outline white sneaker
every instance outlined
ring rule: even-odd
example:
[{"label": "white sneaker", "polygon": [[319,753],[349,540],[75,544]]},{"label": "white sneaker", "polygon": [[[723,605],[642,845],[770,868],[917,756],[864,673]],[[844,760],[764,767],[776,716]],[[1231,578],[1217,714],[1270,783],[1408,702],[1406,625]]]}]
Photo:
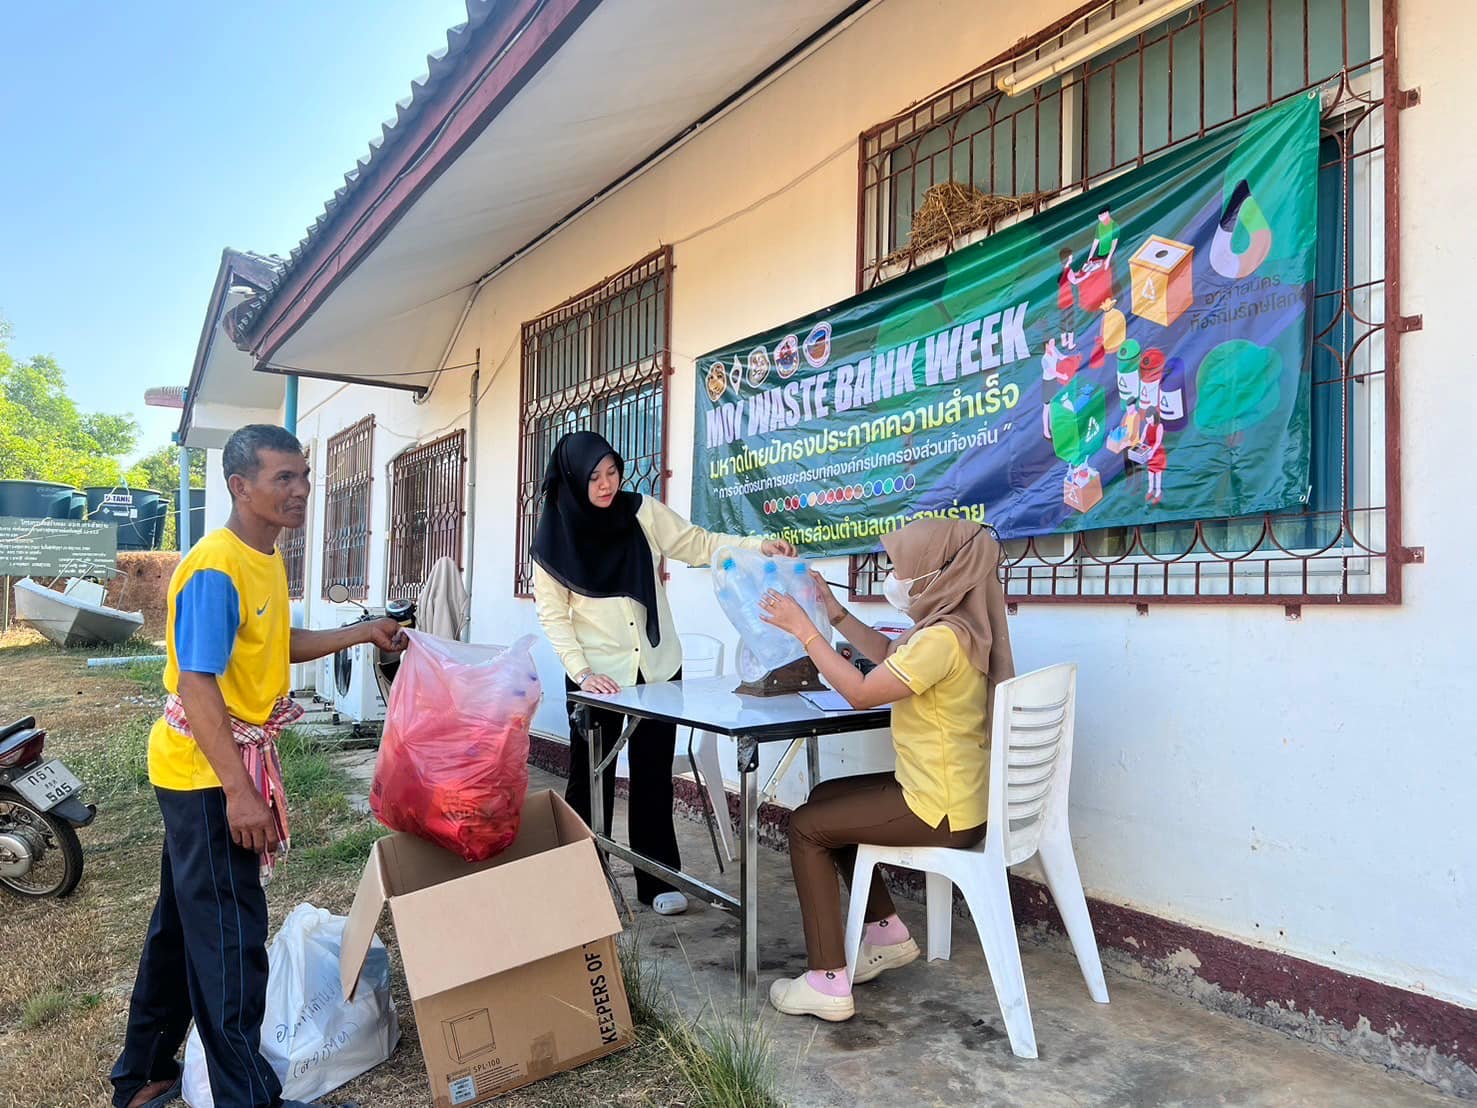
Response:
[{"label": "white sneaker", "polygon": [[855,1010],[852,996],[835,997],[827,995],[814,988],[803,975],[796,979],[778,979],[772,983],[769,992],[770,1004],[779,1012],[790,1015],[810,1015],[829,1022],[842,1022],[854,1017]]},{"label": "white sneaker", "polygon": [[654,898],[652,906],[655,912],[664,916],[672,916],[684,914],[688,908],[688,901],[684,894],[678,891],[670,891],[659,894]]},{"label": "white sneaker", "polygon": [[873,946],[863,941],[857,961],[853,984],[867,983],[886,971],[902,967],[916,960],[920,955],[920,949],[911,937],[902,942],[883,946]]}]

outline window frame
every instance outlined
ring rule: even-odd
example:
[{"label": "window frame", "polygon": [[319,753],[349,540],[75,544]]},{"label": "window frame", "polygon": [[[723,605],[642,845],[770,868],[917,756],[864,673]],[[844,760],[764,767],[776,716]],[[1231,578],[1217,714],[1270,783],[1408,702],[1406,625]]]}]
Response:
[{"label": "window frame", "polygon": [[[1303,79],[1324,91],[1325,138],[1341,134],[1346,193],[1367,184],[1370,198],[1361,213],[1346,207],[1340,233],[1357,247],[1341,256],[1340,318],[1356,317],[1362,332],[1338,351],[1327,344],[1327,328],[1314,337],[1338,359],[1337,375],[1327,386],[1346,388],[1338,449],[1344,470],[1338,511],[1194,521],[1168,527],[1194,528],[1186,549],[1175,557],[1149,552],[1149,526],[1109,530],[1126,532],[1125,551],[1107,556],[1091,548],[1108,530],[1054,534],[1006,544],[1006,589],[1009,602],[1284,604],[1290,614],[1303,603],[1399,604],[1403,566],[1419,556],[1401,542],[1399,376],[1401,335],[1420,322],[1400,314],[1399,115],[1415,101],[1399,87],[1397,36],[1399,0],[1369,0],[1368,61],[1350,57],[1349,0],[1342,0],[1344,64],[1325,80],[1315,80],[1309,60],[1312,17],[1303,5]],[[859,293],[1142,165],[1156,155],[1303,91],[1272,95],[1274,56],[1273,25],[1279,0],[1265,0],[1267,100],[1242,104],[1234,45],[1247,33],[1242,17],[1254,0],[1212,0],[1173,19],[1194,19],[1165,33],[1162,24],[1088,60],[1044,88],[1062,98],[1060,188],[1037,198],[1023,211],[888,267],[880,254],[896,202],[884,185],[900,176],[887,159],[941,126],[952,126],[1001,94],[993,91],[996,73],[1028,62],[1134,6],[1129,0],[1085,5],[913,107],[863,132],[859,140],[856,282]],[[1200,41],[1199,130],[1179,137],[1170,86],[1166,144],[1118,160],[1116,134],[1109,142],[1108,167],[1091,166],[1085,95],[1091,83],[1124,61],[1135,61],[1141,95],[1147,49],[1193,29]],[[1215,15],[1231,20],[1233,56],[1228,118],[1207,125],[1206,27]],[[875,552],[850,558],[849,582],[853,600],[879,599],[887,558]],[[1289,521],[1335,523],[1336,537],[1322,549],[1290,548],[1275,540],[1275,529]],[[1206,536],[1206,528],[1257,525],[1263,534],[1253,551],[1216,550]],[[1039,106],[1044,90],[1038,87],[1018,99]],[[1349,479],[1350,455],[1357,458],[1355,491]],[[956,136],[946,148],[951,161],[961,142]],[[1140,108],[1139,145],[1144,147],[1144,113]]]},{"label": "window frame", "polygon": [[[458,429],[428,441],[405,448],[391,462],[387,528],[386,601],[418,598],[432,565],[442,557],[452,557],[459,571],[464,570],[466,503],[466,429]],[[425,482],[424,502],[412,505],[415,480]],[[411,515],[424,516],[424,526],[417,527]]]},{"label": "window frame", "polygon": [[[369,415],[328,438],[324,453],[324,480],[325,518],[323,539],[322,596],[327,599],[330,586],[341,582],[349,589],[350,599],[365,602],[369,595],[369,560],[373,495],[373,455],[375,416]],[[355,498],[363,493],[362,524],[352,514]],[[361,462],[346,474],[338,471],[340,461]],[[361,570],[358,576],[352,574],[357,551]]]},{"label": "window frame", "polygon": [[[311,500],[308,517],[301,527],[282,532],[277,545],[283,560],[288,582],[289,600],[303,600],[306,592],[307,540],[311,515]],[[311,470],[311,454],[305,449],[304,458]]]},{"label": "window frame", "polygon": [[[634,428],[636,440],[650,448],[633,457],[609,432],[607,436],[626,456],[626,483],[664,502],[672,472],[669,466],[670,382],[673,374],[671,342],[673,251],[666,245],[522,325],[520,344],[519,434],[518,481],[515,492],[515,545],[513,563],[513,595],[520,599],[532,598],[532,565],[530,551],[542,499],[541,484],[547,459],[543,439],[557,440],[554,424],[562,420],[569,431],[584,426],[613,418],[643,424]],[[540,367],[538,359],[556,343],[573,341],[583,365],[570,380],[567,366]],[[634,358],[597,366],[596,359],[622,344],[644,350]],[[650,332],[640,330],[641,322],[624,315],[630,307],[655,314]],[[552,384],[539,374],[561,375],[565,377]],[[650,294],[640,293],[652,281],[658,287]],[[641,404],[649,396],[651,408],[643,413]],[[654,340],[648,350],[644,339]]]}]

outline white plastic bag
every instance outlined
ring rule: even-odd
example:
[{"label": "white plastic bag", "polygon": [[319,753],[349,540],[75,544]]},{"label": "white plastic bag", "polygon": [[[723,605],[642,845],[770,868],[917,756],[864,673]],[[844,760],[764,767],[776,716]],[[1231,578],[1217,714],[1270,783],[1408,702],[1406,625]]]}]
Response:
[{"label": "white plastic bag", "polygon": [[[390,991],[388,952],[376,936],[365,963],[353,1001],[343,1002],[338,959],[346,918],[304,903],[294,908],[270,945],[267,997],[261,1044],[262,1054],[281,1080],[284,1099],[312,1100],[344,1084],[387,1059],[399,1041],[399,1025]],[[214,1108],[199,1030],[192,1029],[186,1048],[183,1071],[183,1096],[190,1108]]]},{"label": "white plastic bag", "polygon": [[759,600],[770,589],[792,596],[823,633],[830,631],[823,604],[805,561],[778,556],[767,556],[746,550],[724,546],[715,551],[713,578],[715,592],[721,608],[742,638],[736,664],[740,675],[747,681],[756,681],[770,671],[805,656],[805,650],[797,637],[763,621],[760,615]]}]

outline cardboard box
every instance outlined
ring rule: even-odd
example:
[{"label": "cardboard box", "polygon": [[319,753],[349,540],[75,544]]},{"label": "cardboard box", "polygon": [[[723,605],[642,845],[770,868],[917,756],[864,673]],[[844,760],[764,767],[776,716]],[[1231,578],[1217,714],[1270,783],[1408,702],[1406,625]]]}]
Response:
[{"label": "cardboard box", "polygon": [[395,833],[376,842],[366,866],[344,931],[340,970],[345,997],[351,996],[385,903],[390,906],[436,1108],[473,1104],[622,1049],[633,1041],[632,1024],[614,939],[622,928],[588,827],[561,798],[546,789],[526,797],[519,835],[503,854],[476,864],[413,836]]},{"label": "cardboard box", "polygon": [[1130,275],[1132,290],[1132,309],[1135,315],[1166,327],[1174,323],[1193,303],[1193,246],[1156,235],[1150,237],[1130,261]]}]

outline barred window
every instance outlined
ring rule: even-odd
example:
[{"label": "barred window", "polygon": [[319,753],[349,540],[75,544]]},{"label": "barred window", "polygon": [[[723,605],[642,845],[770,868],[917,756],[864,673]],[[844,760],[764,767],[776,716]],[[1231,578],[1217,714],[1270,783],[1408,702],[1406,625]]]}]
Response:
[{"label": "barred window", "polygon": [[406,450],[391,463],[391,506],[387,600],[417,598],[432,567],[441,557],[450,557],[462,569],[465,477],[465,432],[459,430],[440,439]]},{"label": "barred window", "polygon": [[368,548],[372,474],[371,469],[374,417],[370,416],[329,438],[325,453],[325,508],[323,589],[326,598],[328,587],[338,582],[347,585],[352,598],[363,601],[368,597]]},{"label": "barred window", "polygon": [[[290,599],[297,600],[303,599],[305,592],[305,574],[307,523],[300,527],[285,531],[281,534],[278,544],[285,565]],[[305,459],[312,463],[305,450]]]},{"label": "barred window", "polygon": [[666,411],[670,373],[670,248],[651,255],[522,327],[519,478],[516,521],[515,596],[532,595],[531,545],[541,506],[541,484],[550,455],[559,438],[568,432],[590,428],[604,435],[625,459],[626,488],[664,500],[669,473],[666,467]]},{"label": "barred window", "polygon": [[[1398,274],[1398,227],[1397,178],[1385,173],[1385,151],[1397,142],[1399,91],[1394,81],[1393,0],[1207,0],[1016,96],[997,91],[996,76],[1020,69],[1139,7],[1136,0],[1088,6],[936,97],[864,133],[860,144],[858,289],[869,288],[1084,191],[1222,125],[1314,88],[1325,105],[1319,181],[1319,247],[1313,309],[1311,474],[1305,507],[1294,512],[1050,535],[1006,544],[1008,592],[1012,599],[1295,603],[1349,601],[1398,602],[1400,593],[1398,442],[1396,378],[1387,368],[1397,357],[1402,322],[1389,299]],[[909,241],[930,189],[952,183],[976,190],[973,224],[939,241]],[[886,559],[872,555],[852,559],[853,595],[877,595]]]}]

